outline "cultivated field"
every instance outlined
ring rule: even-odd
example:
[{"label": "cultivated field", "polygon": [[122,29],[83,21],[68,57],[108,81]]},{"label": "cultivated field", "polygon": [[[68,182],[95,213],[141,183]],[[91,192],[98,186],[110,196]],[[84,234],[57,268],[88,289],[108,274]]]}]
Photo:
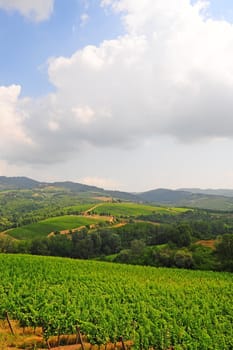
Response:
[{"label": "cultivated field", "polygon": [[51,218],[41,221],[37,223],[27,225],[9,230],[8,233],[11,236],[18,239],[31,239],[44,237],[48,236],[49,233],[57,231],[70,230],[84,226],[94,225],[104,221],[104,218],[95,218],[77,215],[66,215],[58,217]]},{"label": "cultivated field", "polygon": [[[58,342],[61,334],[76,333],[76,326],[80,327],[81,332],[91,344],[106,344],[110,342],[116,342],[121,335],[125,341],[132,341],[135,349],[155,349],[159,350],[172,349],[179,350],[183,349],[194,350],[229,350],[233,348],[233,304],[232,300],[233,290],[233,274],[144,267],[115,264],[57,258],[19,255],[8,255],[0,254],[0,292],[1,296],[0,305],[0,315],[3,320],[6,310],[11,318],[19,320],[22,327],[30,326],[35,328],[42,327],[44,339],[49,340],[51,335],[55,335]],[[7,348],[3,338],[0,348]],[[13,337],[10,344],[14,345]]]},{"label": "cultivated field", "polygon": [[132,216],[147,215],[155,213],[158,214],[164,214],[177,215],[177,214],[186,212],[187,210],[186,208],[182,208],[164,207],[147,205],[134,203],[129,203],[125,202],[127,203],[104,203],[97,205],[95,209],[93,211],[98,214],[110,215],[117,216],[124,216],[122,217]]},{"label": "cultivated field", "polygon": [[[113,221],[113,217],[120,219],[121,218],[135,218],[140,215],[161,214],[172,215],[170,216],[178,215],[189,210],[185,208],[159,207],[134,203],[103,203],[96,203],[82,204],[64,208],[63,211],[70,215],[64,215],[47,219],[34,223],[11,229],[7,231],[10,236],[19,239],[29,239],[40,238],[48,236],[51,232],[72,230],[84,226],[96,225],[105,221]],[[83,215],[75,215],[75,213],[79,213]]]}]

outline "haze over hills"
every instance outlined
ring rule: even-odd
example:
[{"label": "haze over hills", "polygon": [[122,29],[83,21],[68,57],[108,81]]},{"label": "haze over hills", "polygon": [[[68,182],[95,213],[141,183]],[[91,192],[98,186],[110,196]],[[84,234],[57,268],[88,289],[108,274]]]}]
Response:
[{"label": "haze over hills", "polygon": [[179,189],[179,190],[187,192],[202,194],[209,195],[215,195],[220,196],[233,197],[233,189],[210,189],[192,188],[183,188]]},{"label": "haze over hills", "polygon": [[53,187],[58,189],[62,189],[71,192],[80,193],[89,192],[87,193],[99,194],[118,198],[124,200],[138,201],[141,199],[136,195],[131,193],[119,191],[105,190],[102,188],[97,187],[70,181],[56,182],[41,182],[25,177],[12,177],[0,176],[0,190],[4,191],[5,190],[11,190],[34,189],[44,189]]},{"label": "haze over hills", "polygon": [[78,183],[69,181],[59,182],[41,182],[25,177],[12,177],[0,176],[0,191],[9,190],[15,190],[36,189],[45,190],[49,188],[66,191],[68,193],[86,193],[89,195],[98,196],[96,195],[111,197],[122,200],[137,202],[143,202],[154,203],[164,205],[184,206],[191,207],[221,210],[233,210],[233,190],[229,189],[203,189],[187,188],[175,190],[167,189],[155,189],[139,193],[139,192],[132,193],[119,191],[104,190],[103,188]]},{"label": "haze over hills", "polygon": [[30,189],[38,187],[43,183],[41,183],[35,180],[25,177],[12,177],[0,176],[0,190],[20,189]]}]

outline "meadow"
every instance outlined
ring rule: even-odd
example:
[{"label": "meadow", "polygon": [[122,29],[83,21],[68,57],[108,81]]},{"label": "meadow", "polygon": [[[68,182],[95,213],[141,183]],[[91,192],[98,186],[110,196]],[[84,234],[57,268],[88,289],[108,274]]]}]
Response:
[{"label": "meadow", "polygon": [[22,327],[42,327],[44,337],[47,341],[51,335],[70,334],[75,332],[75,327],[79,326],[82,333],[91,344],[106,344],[110,342],[116,342],[121,336],[125,341],[132,340],[134,349],[181,350],[228,350],[233,348],[233,305],[232,301],[233,289],[233,278],[232,274],[134,266],[88,261],[21,255],[10,255],[0,254],[0,291],[1,295],[0,308],[0,317],[4,319],[6,310],[12,319],[17,319]]}]

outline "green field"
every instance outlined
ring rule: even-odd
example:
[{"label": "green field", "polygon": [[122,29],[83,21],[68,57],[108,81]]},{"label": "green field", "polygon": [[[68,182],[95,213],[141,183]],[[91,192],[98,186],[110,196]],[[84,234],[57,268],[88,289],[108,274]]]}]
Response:
[{"label": "green field", "polygon": [[0,254],[0,275],[1,285],[0,316],[4,319],[4,313],[6,309],[12,319],[19,319],[21,326],[42,326],[44,330],[44,337],[48,338],[52,334],[68,334],[74,332],[75,326],[79,325],[82,332],[92,344],[103,344],[116,341],[121,335],[126,340],[133,341],[135,349],[150,349],[163,350],[168,349],[183,350],[229,350],[233,348],[233,304],[232,300],[233,290],[233,278],[231,274],[144,267],[57,258]]},{"label": "green field", "polygon": [[89,210],[91,208],[97,204],[93,203],[89,203],[87,204],[81,204],[73,206],[65,207],[64,210],[66,213],[72,213],[77,212],[82,213]]},{"label": "green field", "polygon": [[[81,204],[64,208],[63,211],[65,214],[78,213],[88,211],[93,208],[90,214],[113,216],[117,218],[135,218],[140,215],[161,214],[161,215],[165,214],[173,216],[178,215],[188,210],[184,208],[174,208],[154,206],[132,203],[126,202],[128,203],[97,203]],[[46,237],[49,233],[56,231],[68,230],[88,225],[104,222],[104,218],[96,218],[91,216],[73,215],[62,215],[26,225],[11,229],[8,232],[9,235],[17,239],[30,239]]]},{"label": "green field", "polygon": [[185,208],[182,208],[164,207],[147,205],[134,203],[103,203],[99,205],[94,209],[94,212],[98,214],[109,215],[126,217],[144,215],[149,215],[154,213],[175,215],[186,212],[189,209]]},{"label": "green field", "polygon": [[44,220],[37,223],[27,225],[9,230],[8,233],[11,236],[18,239],[30,239],[46,237],[50,233],[56,231],[69,230],[83,226],[97,224],[104,221],[104,219],[97,219],[89,217],[82,216],[76,215],[66,215],[64,216],[56,217]]}]

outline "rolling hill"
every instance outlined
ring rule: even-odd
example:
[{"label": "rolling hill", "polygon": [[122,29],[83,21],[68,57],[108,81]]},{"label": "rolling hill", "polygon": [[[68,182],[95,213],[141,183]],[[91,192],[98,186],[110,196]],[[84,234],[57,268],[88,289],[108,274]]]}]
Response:
[{"label": "rolling hill", "polygon": [[[197,208],[204,209],[216,210],[233,211],[233,197],[213,194],[206,194],[203,190],[203,193],[194,192],[190,192],[183,190],[181,190],[155,189],[157,190],[153,190],[141,193],[138,195],[142,201],[150,203],[154,203],[163,205],[167,205]],[[229,195],[231,190],[228,190]]]},{"label": "rolling hill", "polygon": [[12,177],[0,176],[0,193],[5,191],[30,190],[35,191],[34,196],[38,198],[43,196],[46,197],[49,193],[54,195],[54,200],[62,196],[65,196],[67,205],[72,205],[68,203],[67,198],[75,197],[76,203],[78,198],[81,200],[96,201],[100,197],[106,197],[106,198],[132,202],[153,203],[159,205],[175,206],[199,208],[214,210],[220,210],[233,211],[233,190],[227,189],[209,189],[205,190],[192,188],[188,189],[171,190],[169,189],[155,189],[141,193],[137,192],[133,193],[118,191],[105,190],[102,188],[96,187],[69,181],[59,182],[41,182],[25,177]]}]

